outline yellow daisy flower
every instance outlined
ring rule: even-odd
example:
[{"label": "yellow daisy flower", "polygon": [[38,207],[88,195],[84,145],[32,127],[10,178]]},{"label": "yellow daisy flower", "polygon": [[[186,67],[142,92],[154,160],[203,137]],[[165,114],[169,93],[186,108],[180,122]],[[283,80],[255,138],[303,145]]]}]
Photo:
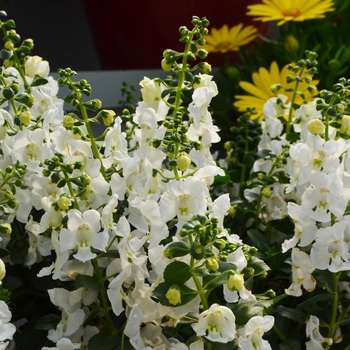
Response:
[{"label": "yellow daisy flower", "polygon": [[229,29],[227,25],[223,25],[220,29],[212,28],[209,35],[205,35],[203,36],[206,41],[206,43],[203,48],[210,52],[219,52],[224,53],[230,51],[238,51],[240,47],[247,44],[256,38],[258,32],[257,28],[252,25],[247,26],[243,28],[243,24],[241,23]]},{"label": "yellow daisy flower", "polygon": [[[285,91],[282,89],[276,94],[272,93],[271,86],[275,84],[279,84],[285,88],[295,88],[295,83],[286,83],[286,79],[288,75],[295,75],[292,71],[288,70],[287,65],[283,67],[281,71],[275,61],[272,61],[269,71],[263,67],[258,70],[260,71],[252,73],[252,78],[253,84],[245,81],[239,83],[240,87],[249,93],[251,95],[238,95],[234,97],[238,100],[233,105],[237,107],[239,112],[246,112],[250,108],[255,108],[257,113],[253,117],[254,119],[263,117],[263,107],[267,100],[275,96],[279,93],[286,95],[288,98],[287,103],[291,101],[293,93],[293,91]],[[309,84],[301,81],[298,86],[298,90],[303,91],[306,100],[311,101],[319,93],[316,90],[312,95],[307,89],[306,91],[308,85],[317,85],[318,81],[314,80]],[[297,95],[295,102],[300,104],[304,101],[301,96]],[[301,76],[305,77],[306,75]]]},{"label": "yellow daisy flower", "polygon": [[282,25],[288,21],[302,21],[310,19],[323,18],[326,12],[335,11],[333,0],[262,0],[262,4],[249,5],[247,15],[260,16],[253,20],[259,20],[264,22],[269,21],[279,21],[277,25]]}]

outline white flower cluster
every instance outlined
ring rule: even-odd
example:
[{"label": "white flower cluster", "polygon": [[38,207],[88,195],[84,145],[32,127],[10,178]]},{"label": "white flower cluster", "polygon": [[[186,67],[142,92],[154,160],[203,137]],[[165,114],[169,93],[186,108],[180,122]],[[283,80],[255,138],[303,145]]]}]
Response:
[{"label": "white flower cluster", "polygon": [[[15,169],[24,164],[23,175],[11,198],[16,205],[6,207],[6,213],[1,218],[1,224],[6,225],[14,220],[24,223],[29,245],[24,264],[29,267],[55,254],[52,264],[41,269],[38,276],[52,276],[53,280],[65,282],[77,280],[80,275],[108,282],[103,298],[98,300],[99,288],[83,286],[72,291],[61,288],[52,288],[48,292],[51,301],[61,312],[61,319],[55,328],[49,330],[48,339],[57,345],[43,349],[74,349],[86,346],[91,338],[100,332],[97,326],[83,326],[90,314],[90,307],[96,303],[106,310],[110,304],[115,317],[125,313],[126,321],[124,332],[135,349],[188,349],[187,345],[174,338],[167,339],[162,333],[162,326],[176,326],[185,315],[192,315],[198,319],[195,334],[199,337],[189,348],[195,350],[204,349],[204,339],[225,343],[236,339],[242,349],[254,348],[269,349],[270,345],[262,337],[273,325],[273,316],[255,316],[243,327],[236,329],[234,313],[229,308],[216,304],[202,312],[201,300],[198,295],[189,302],[181,304],[182,295],[177,288],[170,288],[166,296],[169,305],[156,301],[154,291],[164,280],[164,272],[170,262],[184,262],[190,266],[190,255],[175,258],[165,257],[164,252],[172,243],[189,244],[188,238],[180,234],[193,217],[203,217],[216,223],[219,238],[241,246],[238,236],[230,236],[223,226],[224,217],[231,205],[227,193],[212,201],[209,190],[215,176],[225,174],[216,164],[210,152],[211,144],[220,140],[208,109],[211,100],[217,93],[217,88],[210,75],[200,75],[189,104],[187,128],[182,135],[185,142],[198,145],[179,155],[175,161],[169,155],[179,151],[169,146],[176,135],[168,136],[164,121],[169,120],[167,98],[161,98],[166,86],[159,81],[146,78],[140,83],[143,101],[139,103],[127,129],[122,128],[122,117],[116,117],[113,124],[108,127],[104,135],[92,144],[87,125],[75,124],[63,110],[63,101],[57,98],[58,84],[48,73],[48,65],[38,57],[29,57],[25,65],[25,77],[14,68],[4,68],[2,75],[7,79],[4,84],[17,88],[16,94],[30,92],[32,105],[23,109],[21,102],[4,96],[0,112],[0,169]],[[239,268],[233,271],[224,287],[226,300],[232,303],[256,300],[253,294],[244,287],[242,271],[247,265],[246,256],[240,248],[228,255],[227,262]],[[5,308],[0,331],[0,340],[11,340],[15,327],[5,323],[10,321],[9,310]],[[216,271],[218,250],[210,244],[213,255],[210,268]],[[2,236],[1,247],[5,250],[11,238]],[[105,314],[106,324],[114,330],[111,315]],[[33,84],[38,77],[47,80],[41,84]],[[195,288],[191,278],[186,284],[186,288]],[[198,267],[205,265],[205,260],[199,258]],[[174,223],[173,229],[169,229],[169,221]],[[33,212],[42,213],[39,218]]]},{"label": "white flower cluster", "polygon": [[[262,204],[260,217],[265,225],[269,222],[283,219],[288,216],[292,220],[294,227],[294,235],[282,242],[282,253],[291,250],[292,283],[285,293],[297,297],[302,295],[302,287],[309,292],[316,288],[316,280],[312,275],[315,270],[326,271],[336,273],[350,270],[350,216],[347,208],[350,199],[349,160],[350,141],[339,136],[336,129],[324,123],[322,115],[316,107],[322,100],[304,103],[295,112],[292,120],[295,133],[299,135],[297,141],[291,141],[283,131],[282,116],[289,115],[291,106],[286,103],[287,99],[283,94],[269,100],[264,107],[265,120],[262,124],[263,134],[259,146],[259,151],[266,150],[270,152],[268,156],[255,162],[253,172],[269,175],[275,182],[266,186],[257,186],[245,191],[246,198],[251,201],[262,197]],[[306,344],[308,349],[321,349],[323,343],[331,345],[332,339],[324,338],[318,333],[318,318],[312,315],[308,322],[307,331],[310,341]],[[339,130],[344,132],[348,116],[344,115]],[[283,172],[289,179],[289,183],[280,180]],[[276,232],[277,239],[281,239],[281,232]],[[316,326],[317,332],[310,329]]]}]

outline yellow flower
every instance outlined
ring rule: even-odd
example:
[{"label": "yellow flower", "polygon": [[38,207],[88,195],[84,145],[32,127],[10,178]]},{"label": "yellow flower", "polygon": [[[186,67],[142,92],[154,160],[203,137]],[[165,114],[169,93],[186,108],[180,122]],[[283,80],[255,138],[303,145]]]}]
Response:
[{"label": "yellow flower", "polygon": [[[263,117],[263,107],[267,100],[282,93],[288,97],[287,104],[292,100],[293,91],[285,91],[282,88],[279,92],[275,93],[271,90],[271,86],[278,84],[286,88],[295,88],[295,83],[286,83],[286,79],[288,75],[295,75],[293,72],[287,69],[287,65],[283,67],[281,71],[275,61],[273,61],[270,67],[270,71],[263,67],[258,70],[260,71],[252,73],[252,78],[253,84],[245,81],[239,83],[240,87],[249,93],[251,95],[238,95],[234,97],[238,100],[233,104],[241,112],[246,112],[248,108],[255,108],[257,114],[253,116],[254,119]],[[309,85],[303,81],[299,83],[298,90],[304,93],[306,100],[312,101],[314,96],[318,94],[316,88],[313,94],[306,90]],[[294,103],[302,103],[303,100],[301,96],[297,95]],[[318,81],[314,80],[309,84],[313,85],[317,85]],[[305,75],[301,76],[305,78]]]},{"label": "yellow flower", "polygon": [[240,47],[247,44],[253,40],[257,37],[258,29],[251,25],[244,27],[242,23],[228,29],[228,27],[225,23],[220,29],[212,28],[209,35],[205,35],[203,36],[206,41],[204,48],[209,52],[219,52],[224,53],[230,51],[238,51]]},{"label": "yellow flower", "polygon": [[310,19],[322,18],[325,17],[325,12],[335,11],[333,0],[262,0],[262,4],[249,5],[247,15],[260,16],[253,20],[259,20],[264,22],[269,21],[279,21],[277,25],[282,25],[289,21],[302,21]]}]

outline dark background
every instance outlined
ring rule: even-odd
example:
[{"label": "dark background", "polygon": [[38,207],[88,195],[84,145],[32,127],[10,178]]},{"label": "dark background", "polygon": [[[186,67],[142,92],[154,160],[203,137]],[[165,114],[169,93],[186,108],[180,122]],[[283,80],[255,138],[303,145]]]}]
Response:
[{"label": "dark background", "polygon": [[[51,71],[55,72],[59,68],[69,67],[77,71],[112,70],[153,69],[159,69],[163,51],[169,48],[183,51],[183,45],[179,41],[179,27],[185,25],[190,28],[192,16],[207,17],[213,27],[219,28],[225,23],[230,27],[242,22],[246,24],[253,23],[250,17],[245,16],[246,6],[261,0],[116,0],[0,0],[0,9],[5,10],[10,18],[14,19],[17,25],[17,32],[23,38],[33,38],[35,45],[32,54],[41,56],[50,62]],[[224,62],[224,57],[219,54],[211,54],[209,62],[214,66],[221,66]]]}]

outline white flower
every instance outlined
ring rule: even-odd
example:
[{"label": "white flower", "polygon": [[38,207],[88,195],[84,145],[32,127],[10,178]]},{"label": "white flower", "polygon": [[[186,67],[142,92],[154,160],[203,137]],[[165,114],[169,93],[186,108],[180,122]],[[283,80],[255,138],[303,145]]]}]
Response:
[{"label": "white flower", "polygon": [[95,248],[101,251],[105,251],[109,237],[106,231],[100,231],[101,228],[100,223],[100,214],[95,209],[88,210],[83,213],[75,209],[71,209],[68,213],[68,229],[62,229],[60,235],[60,242],[62,251],[78,248],[78,252],[73,256],[77,259],[84,262],[94,258],[97,255],[91,251],[91,247]]},{"label": "white flower", "polygon": [[297,296],[301,296],[302,294],[301,286],[303,286],[306,291],[310,292],[314,289],[316,285],[316,281],[312,275],[311,275],[315,268],[312,263],[309,255],[302,251],[297,248],[292,248],[292,285],[287,289],[285,289],[285,293],[289,295]]},{"label": "white flower", "polygon": [[308,216],[316,221],[325,222],[330,221],[331,213],[338,217],[342,216],[345,210],[347,203],[347,199],[344,193],[343,184],[339,176],[334,173],[327,174],[322,172],[312,173],[310,180],[310,186],[306,189],[301,198],[301,205],[302,209],[308,211]]},{"label": "white flower", "polygon": [[274,316],[253,316],[247,323],[243,328],[238,329],[239,338],[238,339],[238,344],[242,350],[270,350],[271,348],[270,344],[266,340],[262,339],[264,333],[269,331],[273,327],[274,321]]},{"label": "white flower", "polygon": [[316,234],[316,240],[311,249],[311,253],[310,254],[312,262],[317,269],[323,270],[327,269],[332,272],[344,271],[350,269],[350,263],[349,258],[350,258],[348,245],[344,239],[344,232],[347,225],[347,221],[341,221],[334,224],[333,226],[319,229]]},{"label": "white flower", "polygon": [[294,234],[293,238],[284,241],[282,245],[282,251],[285,252],[290,249],[298,245],[302,247],[308,246],[315,238],[316,233],[317,229],[316,222],[308,216],[306,211],[300,206],[292,202],[288,202],[287,209],[288,214],[293,221],[294,225]]},{"label": "white flower", "polygon": [[13,324],[9,323],[11,319],[11,313],[7,305],[4,301],[0,301],[0,340],[1,342],[12,339],[13,335],[16,331],[16,327]]},{"label": "white flower", "polygon": [[229,342],[235,339],[236,335],[235,317],[232,311],[227,307],[216,304],[212,304],[208,310],[202,312],[199,316],[198,325],[197,336],[205,336],[208,340],[216,342],[225,343]]},{"label": "white flower", "polygon": [[38,56],[27,56],[24,64],[25,70],[26,75],[30,77],[30,78],[34,78],[37,74],[38,75],[43,78],[47,77],[50,71],[50,69],[48,61],[42,59],[42,57]]},{"label": "white flower", "polygon": [[309,341],[305,343],[306,347],[307,350],[323,350],[325,349],[324,345],[327,346],[331,346],[333,342],[334,341],[330,338],[325,338],[320,334],[319,329],[319,320],[316,316],[312,315],[311,315],[306,325],[306,334],[309,338],[310,340]]},{"label": "white flower", "polygon": [[180,230],[181,226],[195,215],[204,215],[207,208],[207,203],[206,198],[207,190],[203,181],[194,177],[190,177],[180,180],[181,181],[172,180],[167,183],[167,189],[162,195],[159,203],[162,220],[166,222],[177,216],[178,220],[179,220],[177,226]]},{"label": "white flower", "polygon": [[80,344],[74,343],[69,339],[67,338],[61,338],[57,343],[55,347],[43,347],[42,350],[73,350],[80,349]]}]

